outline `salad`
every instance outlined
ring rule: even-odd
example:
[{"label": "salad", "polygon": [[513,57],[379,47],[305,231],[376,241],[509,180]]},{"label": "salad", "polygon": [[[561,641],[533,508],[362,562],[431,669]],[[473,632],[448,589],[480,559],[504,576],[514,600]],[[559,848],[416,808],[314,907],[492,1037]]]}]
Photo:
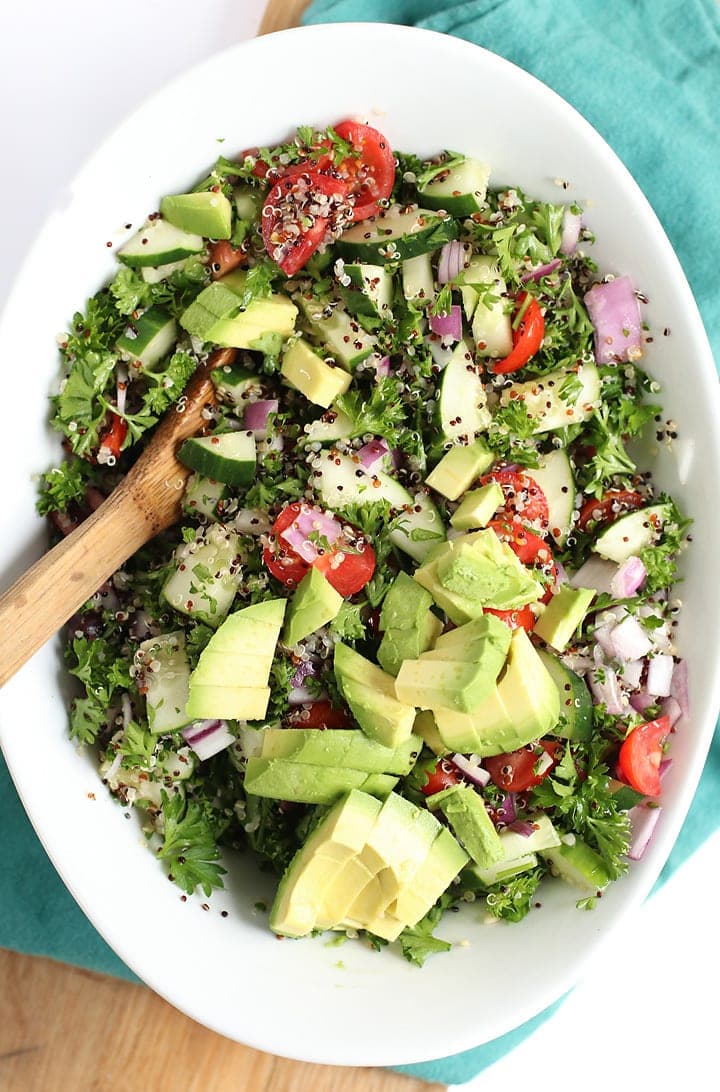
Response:
[{"label": "salad", "polygon": [[302,125],[288,142],[223,158],[188,193],[168,195],[117,251],[118,270],[59,339],[65,373],[52,406],[67,458],[43,475],[38,506],[60,538],[100,505],[133,463],[164,410],[183,411],[183,387],[209,355],[217,394],[202,434],[183,443],[183,520],[129,559],[69,622],[66,659],[82,690],[70,707],[70,735],[97,750],[100,777],[120,802],[137,810],[151,850],[186,896],[223,886],[224,848],[254,853],[280,880],[268,925],[292,938],[332,929],[381,947],[396,941],[412,963],[451,946],[433,933],[444,912],[477,900],[490,918],[518,922],[537,905],[540,883],[566,881],[585,910],[642,854],[662,813],[662,781],[672,734],[688,722],[687,671],[672,642],[679,608],[674,588],[689,521],[634,460],[632,440],[651,429],[657,443],[671,444],[677,431],[656,402],[659,386],[640,365],[653,336],[642,319],[643,297],[622,270],[603,277],[587,252],[594,239],[577,204],[535,200],[515,188],[493,188],[487,164],[451,150],[426,159],[397,151],[370,125],[347,120],[324,130]]}]

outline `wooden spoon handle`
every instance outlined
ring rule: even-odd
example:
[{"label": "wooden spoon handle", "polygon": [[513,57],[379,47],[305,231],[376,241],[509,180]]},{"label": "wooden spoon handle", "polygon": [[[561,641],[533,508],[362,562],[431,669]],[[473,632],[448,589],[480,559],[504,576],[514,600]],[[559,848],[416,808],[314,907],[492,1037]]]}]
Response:
[{"label": "wooden spoon handle", "polygon": [[4,684],[98,589],[130,556],[159,532],[175,523],[180,518],[183,487],[190,472],[175,458],[179,444],[207,424],[202,411],[215,400],[210,370],[222,361],[214,356],[194,374],[181,401],[169,409],[142,455],[122,482],[99,508],[66,538],[46,554],[0,598],[0,687]]}]

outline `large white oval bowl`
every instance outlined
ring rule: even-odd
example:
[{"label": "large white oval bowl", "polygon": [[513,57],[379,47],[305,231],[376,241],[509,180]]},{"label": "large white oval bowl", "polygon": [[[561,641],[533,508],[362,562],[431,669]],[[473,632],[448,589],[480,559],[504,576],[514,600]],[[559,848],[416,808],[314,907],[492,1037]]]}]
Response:
[{"label": "large white oval bowl", "polygon": [[[46,428],[47,397],[58,371],[55,339],[77,307],[111,274],[114,259],[106,243],[117,245],[166,193],[184,190],[218,155],[286,137],[298,123],[326,124],[357,114],[379,125],[396,147],[427,155],[446,147],[477,155],[493,165],[492,184],[515,184],[539,198],[587,201],[600,270],[627,273],[650,300],[642,313],[656,336],[645,363],[664,386],[664,405],[677,424],[681,445],[694,437],[694,451],[683,460],[664,453],[655,464],[657,478],[695,519],[694,542],[686,567],[679,644],[690,663],[693,706],[692,727],[673,741],[673,764],[664,786],[666,808],[645,858],[587,914],[575,910],[576,893],[559,882],[544,886],[541,906],[519,926],[486,926],[480,906],[470,906],[443,922],[440,935],[469,942],[417,969],[392,953],[377,954],[356,943],[329,949],[323,939],[278,942],[253,904],[272,895],[272,881],[244,859],[230,860],[227,886],[204,912],[201,897],[183,903],[120,806],[101,788],[91,755],[78,753],[68,739],[59,639],[46,646],[0,694],[2,747],[29,815],[60,875],[98,930],[137,974],[178,1008],[227,1036],[277,1054],[324,1063],[397,1065],[442,1056],[486,1042],[537,1013],[575,983],[585,962],[620,919],[648,893],[674,842],[700,776],[719,702],[716,672],[720,589],[713,552],[720,535],[718,423],[720,415],[714,366],[695,303],[670,244],[630,175],[593,129],[553,92],[511,64],[460,40],[401,27],[360,24],[312,27],[254,40],[219,55],[170,85],[127,120],[86,164],[30,254],[8,305],[0,334],[3,500],[7,530],[0,543],[0,560],[6,584],[43,551],[46,530],[35,513],[33,476],[59,458],[59,439]],[[429,86],[430,74],[442,72],[442,96]],[[559,177],[572,183],[566,194],[556,188]]]}]

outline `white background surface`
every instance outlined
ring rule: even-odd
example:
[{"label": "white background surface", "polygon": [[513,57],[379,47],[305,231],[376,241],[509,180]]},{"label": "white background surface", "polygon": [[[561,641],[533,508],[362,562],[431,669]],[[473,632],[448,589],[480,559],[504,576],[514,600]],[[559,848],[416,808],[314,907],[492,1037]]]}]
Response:
[{"label": "white background surface", "polygon": [[[33,4],[5,3],[0,14],[0,141],[2,161],[0,208],[4,210],[0,300],[4,297],[27,248],[49,211],[63,202],[63,191],[85,158],[122,117],[167,80],[213,52],[256,32],[265,0],[66,0],[38,0]],[[661,1090],[704,1077],[707,1087],[716,1087],[716,977],[719,967],[716,918],[720,902],[720,834],[713,838],[640,910],[594,963],[559,1012],[526,1042],[465,1088],[485,1090],[516,1080],[534,1092],[644,1087]],[[238,111],[251,110],[255,89],[245,92],[238,72]],[[48,255],[48,288],[52,283],[54,257],[61,276],[61,256]]]}]

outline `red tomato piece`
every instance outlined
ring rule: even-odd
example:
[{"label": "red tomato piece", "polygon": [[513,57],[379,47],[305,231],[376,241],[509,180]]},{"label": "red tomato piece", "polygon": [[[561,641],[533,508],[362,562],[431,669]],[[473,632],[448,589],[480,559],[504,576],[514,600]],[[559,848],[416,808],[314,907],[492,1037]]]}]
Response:
[{"label": "red tomato piece", "polygon": [[547,499],[542,489],[527,472],[500,468],[485,475],[479,480],[482,485],[494,482],[500,485],[504,496],[504,505],[498,512],[496,518],[508,517],[524,523],[537,525],[543,530],[547,530],[549,523],[549,512]]},{"label": "red tomato piece", "polygon": [[[252,170],[252,174],[256,177],[263,179],[265,178],[269,169],[269,165],[261,159],[257,159],[255,164]],[[236,157],[237,163],[242,164],[246,158],[250,156],[254,158],[258,157],[259,147],[253,147],[244,150]]]},{"label": "red tomato piece", "polygon": [[592,498],[584,503],[580,511],[577,526],[583,532],[599,524],[608,524],[614,522],[621,514],[641,508],[647,501],[641,495],[633,490],[609,490],[600,500]]},{"label": "red tomato piece", "polygon": [[281,534],[298,518],[304,506],[298,501],[284,508],[277,518],[271,532],[271,544],[264,549],[263,560],[270,573],[287,587],[296,587],[313,564],[343,598],[355,594],[363,588],[373,575],[376,562],[375,552],[371,544],[363,535],[348,524],[344,524],[345,533],[340,541],[343,545],[335,545],[311,563],[300,557],[290,545],[281,538]]},{"label": "red tomato piece", "polygon": [[661,789],[659,770],[663,755],[663,743],[670,731],[669,716],[662,716],[657,719],[640,725],[633,729],[620,748],[618,763],[623,778],[637,791],[649,796],[659,796]]},{"label": "red tomato piece", "polygon": [[[512,792],[522,792],[541,783],[559,761],[561,745],[557,740],[544,739],[535,744],[531,744],[515,751],[484,758],[483,763],[495,784],[502,789]],[[536,772],[538,763],[544,754],[549,755],[553,762],[540,774]]]},{"label": "red tomato piece", "polygon": [[119,457],[123,443],[126,437],[128,430],[127,422],[117,414],[112,413],[110,420],[99,435],[99,447],[116,459]]},{"label": "red tomato piece", "polygon": [[430,796],[454,785],[459,783],[461,779],[454,767],[448,762],[442,759],[439,759],[433,771],[426,773],[426,783],[422,787],[422,791],[425,796]]},{"label": "red tomato piece", "polygon": [[221,240],[212,244],[209,251],[209,263],[212,279],[217,280],[247,261],[248,255],[242,247],[234,247],[228,240]]},{"label": "red tomato piece", "polygon": [[512,331],[513,349],[508,356],[491,364],[491,371],[495,374],[506,374],[517,371],[526,364],[539,350],[544,337],[545,328],[543,315],[538,301],[523,291],[516,298],[515,314],[523,313],[519,323]]},{"label": "red tomato piece", "polygon": [[529,633],[533,631],[536,621],[535,615],[528,605],[519,608],[507,610],[501,610],[490,608],[484,608],[484,613],[488,613],[497,617],[512,629],[523,628]]},{"label": "red tomato piece", "polygon": [[350,196],[354,198],[353,220],[357,221],[365,219],[379,212],[378,201],[387,199],[392,191],[395,178],[395,157],[387,138],[372,126],[346,120],[333,127],[339,136],[350,143],[360,155],[343,160],[335,169],[338,176],[348,183]]},{"label": "red tomato piece", "polygon": [[329,700],[320,700],[296,708],[289,714],[288,721],[291,726],[297,728],[330,729],[348,729],[355,725],[350,711],[342,707],[333,706]]},{"label": "red tomato piece", "polygon": [[285,173],[271,188],[265,200],[261,217],[263,241],[268,254],[288,276],[292,276],[302,268],[321,244],[344,224],[352,219],[352,211],[347,199],[347,185],[341,180],[319,172],[316,167]]}]

